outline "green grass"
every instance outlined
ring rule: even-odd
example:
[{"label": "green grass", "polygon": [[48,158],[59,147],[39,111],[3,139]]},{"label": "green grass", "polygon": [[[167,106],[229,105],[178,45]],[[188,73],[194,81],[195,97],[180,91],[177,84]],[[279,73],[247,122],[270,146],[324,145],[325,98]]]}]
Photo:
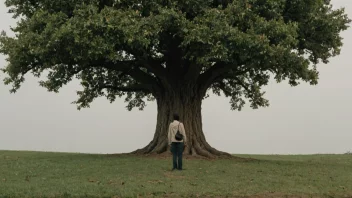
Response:
[{"label": "green grass", "polygon": [[235,197],[239,196],[274,197],[352,197],[352,155],[336,155],[282,156],[278,155],[266,156],[257,156],[241,155],[241,157],[248,157],[258,159],[250,161],[230,160],[223,159],[214,161],[189,159],[184,161],[184,171],[170,171],[171,165],[171,159],[161,159],[131,156],[116,156],[81,154],[26,152],[0,151],[0,197],[118,197],[209,197]]}]

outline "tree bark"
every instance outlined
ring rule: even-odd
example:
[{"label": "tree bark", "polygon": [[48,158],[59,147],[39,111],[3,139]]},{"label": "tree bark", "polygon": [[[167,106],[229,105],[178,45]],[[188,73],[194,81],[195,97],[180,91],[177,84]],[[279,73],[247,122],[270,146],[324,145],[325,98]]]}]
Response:
[{"label": "tree bark", "polygon": [[177,91],[171,91],[170,89],[156,98],[158,110],[156,129],[153,139],[146,147],[132,152],[135,154],[159,154],[169,152],[168,147],[168,129],[169,125],[173,120],[173,114],[178,113],[180,117],[180,121],[184,124],[187,138],[187,145],[184,151],[184,155],[201,156],[212,158],[222,156],[232,156],[227,153],[219,151],[211,147],[207,142],[202,129],[202,123],[201,108],[203,96],[197,92],[197,89],[182,88]]}]

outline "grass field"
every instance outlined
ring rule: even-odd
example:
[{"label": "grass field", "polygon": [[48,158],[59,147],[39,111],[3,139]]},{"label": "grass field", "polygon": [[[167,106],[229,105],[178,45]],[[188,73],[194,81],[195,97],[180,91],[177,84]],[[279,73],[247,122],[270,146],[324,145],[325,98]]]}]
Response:
[{"label": "grass field", "polygon": [[256,160],[241,160],[227,159],[217,160],[185,159],[184,164],[185,171],[170,171],[172,159],[137,157],[138,156],[77,154],[28,152],[0,151],[0,197],[112,197],[352,197],[352,155],[331,155],[287,156],[274,155],[270,156],[258,156],[240,155],[240,157],[258,159]]}]

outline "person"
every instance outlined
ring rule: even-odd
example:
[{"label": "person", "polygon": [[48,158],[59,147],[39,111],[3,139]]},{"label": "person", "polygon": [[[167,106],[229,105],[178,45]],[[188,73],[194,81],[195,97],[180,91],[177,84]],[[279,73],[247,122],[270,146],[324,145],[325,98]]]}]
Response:
[{"label": "person", "polygon": [[[173,155],[173,166],[172,170],[179,169],[177,170],[181,170],[183,169],[182,165],[182,157],[184,149],[184,147],[187,143],[187,139],[184,126],[180,121],[179,115],[174,113],[173,117],[174,121],[170,123],[168,133],[168,143],[170,147],[171,151]],[[178,131],[183,135],[183,139],[181,140],[176,140],[175,136],[177,132]]]}]

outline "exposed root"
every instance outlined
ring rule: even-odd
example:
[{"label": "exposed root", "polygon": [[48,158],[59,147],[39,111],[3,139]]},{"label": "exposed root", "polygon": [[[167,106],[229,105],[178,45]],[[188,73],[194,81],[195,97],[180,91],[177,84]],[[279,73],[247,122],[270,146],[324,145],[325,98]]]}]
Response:
[{"label": "exposed root", "polygon": [[[213,148],[208,145],[201,147],[199,143],[197,143],[191,147],[187,146],[184,150],[184,156],[188,158],[205,158],[209,159],[226,158],[235,158],[230,154],[225,152],[219,151]],[[168,146],[166,141],[164,141],[158,144],[153,144],[153,142],[152,142],[147,146],[141,149],[139,149],[131,153],[132,154],[149,156],[153,156],[160,155],[160,157],[164,156],[168,156],[172,154],[171,153]]]},{"label": "exposed root", "polygon": [[215,156],[208,151],[208,150],[201,148],[199,144],[195,144],[197,145],[194,145],[194,148],[196,152],[196,154],[212,159],[212,158],[216,158],[216,156]]},{"label": "exposed root", "polygon": [[149,153],[154,149],[157,144],[158,143],[154,140],[156,139],[153,140],[145,147],[141,149],[137,149],[136,151],[131,152],[131,154],[144,154]]},{"label": "exposed root", "polygon": [[168,145],[167,146],[167,141],[164,141],[156,147],[155,148],[152,153],[155,153],[160,154],[166,151],[167,151]]},{"label": "exposed root", "polygon": [[219,151],[216,149],[212,147],[208,144],[206,144],[207,150],[212,154],[218,156],[228,157],[232,157],[232,155],[228,153],[220,151]]}]

